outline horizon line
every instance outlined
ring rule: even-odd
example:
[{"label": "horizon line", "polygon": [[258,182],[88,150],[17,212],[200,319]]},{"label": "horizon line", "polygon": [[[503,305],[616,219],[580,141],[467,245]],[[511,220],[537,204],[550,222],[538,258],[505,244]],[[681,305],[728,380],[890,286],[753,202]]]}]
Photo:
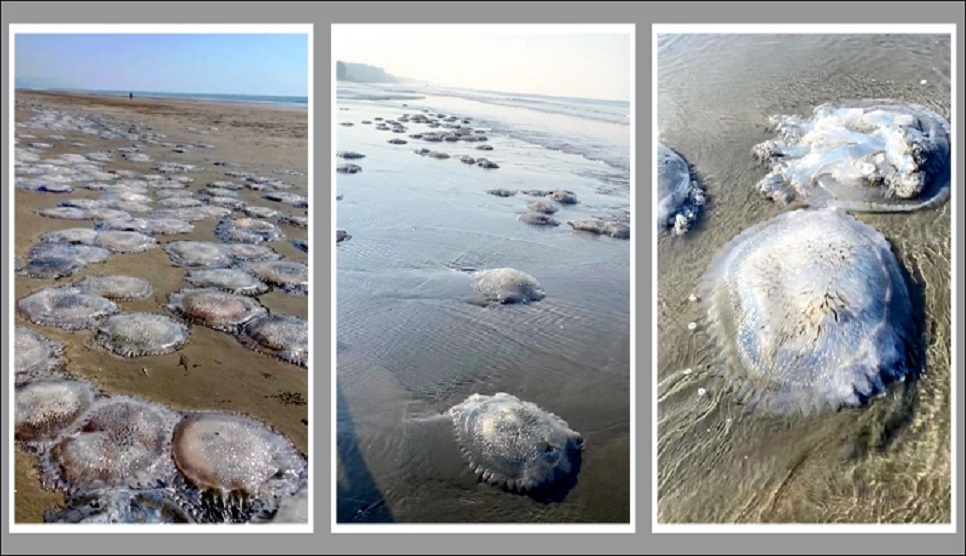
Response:
[{"label": "horizon line", "polygon": [[337,82],[343,82],[373,84],[377,85],[382,84],[391,85],[398,84],[402,85],[411,84],[416,84],[439,87],[447,87],[472,91],[492,93],[528,95],[581,100],[597,100],[611,102],[618,102],[631,103],[630,99],[623,99],[542,93],[536,93],[513,91],[505,91],[494,89],[485,89],[464,87],[425,80],[394,74],[384,67],[367,62],[355,62],[344,59],[335,59],[336,63],[363,65],[380,70],[385,74],[397,81],[357,81],[349,79],[336,79]]},{"label": "horizon line", "polygon": [[14,90],[25,90],[47,92],[94,93],[138,93],[148,95],[154,94],[171,95],[221,96],[240,96],[258,98],[291,98],[304,99],[308,100],[309,95],[275,94],[235,93],[219,93],[207,92],[163,91],[115,89],[92,89],[73,87],[40,87],[18,86],[15,85]]},{"label": "horizon line", "polygon": [[448,88],[474,92],[537,96],[538,97],[579,100],[589,100],[611,102],[631,103],[631,98],[625,99],[569,95],[545,93],[540,93],[464,87],[433,82],[404,77],[396,76],[387,72],[387,74],[404,81],[390,82],[366,81],[357,81],[349,79],[336,79],[336,83],[349,83],[369,85],[377,85],[428,86],[440,88]]}]

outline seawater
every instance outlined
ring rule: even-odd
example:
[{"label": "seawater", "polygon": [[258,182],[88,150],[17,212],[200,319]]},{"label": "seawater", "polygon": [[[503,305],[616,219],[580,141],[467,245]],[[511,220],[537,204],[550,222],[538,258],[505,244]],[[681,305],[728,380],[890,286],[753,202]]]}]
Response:
[{"label": "seawater", "polygon": [[781,114],[810,116],[815,106],[883,98],[922,105],[950,118],[950,37],[923,35],[666,35],[658,38],[658,125],[661,141],[685,157],[709,196],[697,226],[683,237],[664,236],[658,239],[658,519],[665,523],[781,522],[786,523],[949,523],[951,490],[950,439],[951,204],[906,214],[855,214],[885,235],[905,272],[914,307],[912,318],[921,332],[922,378],[859,411],[844,411],[805,418],[768,416],[746,412],[711,379],[717,349],[700,329],[690,333],[687,323],[701,320],[703,305],[687,300],[715,252],[744,229],[793,208],[777,205],[759,194],[756,185],[769,170],[753,160],[752,147],[775,136],[767,118]]},{"label": "seawater", "polygon": [[[574,232],[564,221],[587,216],[626,217],[629,210],[630,144],[629,106],[581,100],[533,98],[447,89],[339,84],[337,120],[355,125],[336,128],[336,149],[365,153],[360,174],[338,176],[331,195],[342,195],[336,206],[338,226],[353,237],[337,246],[337,350],[338,518],[340,522],[478,523],[483,522],[628,522],[630,513],[630,333],[630,242]],[[478,482],[459,453],[451,421],[441,414],[473,393],[490,394],[507,392],[557,414],[585,437],[587,445],[577,483],[551,501],[516,495]],[[483,307],[473,302],[473,291],[452,266],[479,268],[513,267],[539,279],[548,297],[530,306]],[[409,123],[405,135],[380,130],[360,122],[423,112],[471,118],[471,127],[486,129],[493,151],[476,151],[476,143],[427,143],[407,136],[427,128]],[[560,208],[557,228],[534,228],[516,220],[533,198],[520,194],[505,199],[485,193],[488,188],[572,190],[581,203]],[[485,157],[501,166],[490,171],[458,162],[460,154]],[[449,153],[452,158],[438,161],[412,152],[420,146]],[[405,146],[386,143],[394,137],[408,140]]]},{"label": "seawater", "polygon": [[257,95],[229,94],[187,93],[140,91],[131,91],[58,89],[51,92],[64,92],[94,94],[112,96],[119,96],[126,97],[132,92],[135,98],[184,100],[254,104],[267,104],[297,107],[308,107],[308,96],[279,96]]}]

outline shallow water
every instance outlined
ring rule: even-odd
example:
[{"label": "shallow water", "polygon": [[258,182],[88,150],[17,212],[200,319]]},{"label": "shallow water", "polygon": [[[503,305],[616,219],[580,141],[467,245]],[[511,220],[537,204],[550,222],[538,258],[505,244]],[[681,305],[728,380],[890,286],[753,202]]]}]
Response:
[{"label": "shallow water", "polygon": [[768,128],[768,116],[783,114],[810,116],[815,105],[883,97],[926,106],[948,119],[950,114],[950,51],[948,37],[882,36],[676,36],[659,37],[659,139],[686,158],[705,188],[709,199],[695,227],[683,237],[663,236],[659,239],[658,344],[658,493],[660,522],[809,522],[948,522],[950,518],[950,204],[907,214],[856,214],[886,235],[905,271],[922,337],[921,377],[861,410],[801,418],[764,416],[743,412],[711,376],[715,349],[700,325],[692,334],[686,327],[692,320],[701,323],[702,306],[687,300],[717,249],[743,230],[789,209],[762,197],[755,186],[768,171],[751,156],[752,147],[776,136]]},{"label": "shallow water", "polygon": [[[350,95],[340,95],[338,120],[356,125],[337,129],[337,149],[362,152],[361,173],[337,176],[337,225],[353,237],[337,245],[339,522],[627,522],[629,518],[629,241],[574,232],[565,221],[586,216],[619,217],[629,208],[626,167],[593,158],[594,146],[607,144],[614,153],[629,142],[629,126],[559,114],[549,117],[521,107],[491,105],[463,97],[427,96],[421,99],[362,100],[356,85]],[[577,483],[551,501],[510,494],[477,481],[458,451],[452,421],[439,415],[474,393],[491,394],[504,391],[559,415],[585,437],[587,445]],[[418,113],[424,106],[438,113],[472,117],[471,126],[487,129],[492,152],[474,150],[475,143],[427,143],[407,135],[431,129],[409,122],[406,134],[379,131],[359,121]],[[477,268],[513,267],[536,277],[547,294],[545,300],[526,306],[482,307],[475,300],[469,278],[448,265]],[[571,189],[580,204],[560,207],[557,228],[535,228],[516,220],[534,198],[519,194],[504,199],[484,192],[489,189]],[[569,130],[580,128],[592,140],[570,135],[571,148],[554,150],[538,138],[568,137]],[[501,166],[493,171],[460,163],[459,154],[488,158]],[[412,150],[424,147],[452,155],[447,161],[418,156]],[[392,138],[406,139],[407,145],[388,145]]]}]

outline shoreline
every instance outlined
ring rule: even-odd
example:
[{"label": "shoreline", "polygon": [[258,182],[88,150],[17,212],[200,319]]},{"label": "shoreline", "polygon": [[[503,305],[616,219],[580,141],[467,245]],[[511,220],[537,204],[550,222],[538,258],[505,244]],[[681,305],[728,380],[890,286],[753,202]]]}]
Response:
[{"label": "shoreline", "polygon": [[[566,226],[566,220],[596,217],[618,220],[629,209],[628,190],[605,180],[609,168],[571,151],[531,141],[513,125],[565,138],[575,119],[546,123],[533,111],[523,121],[501,106],[482,104],[339,99],[336,123],[353,123],[336,129],[338,149],[361,153],[361,173],[336,176],[338,226],[353,237],[338,244],[337,380],[338,474],[337,522],[343,523],[627,523],[630,518],[630,398],[627,394],[629,339],[629,244],[617,238],[585,235]],[[553,505],[478,483],[467,467],[446,418],[424,423],[423,417],[441,415],[475,394],[488,396],[504,392],[562,418],[593,447],[582,455],[579,472],[553,488]],[[513,268],[530,275],[546,288],[546,297],[529,305],[481,309],[470,284],[452,276],[452,264],[476,268]],[[540,196],[532,191],[570,190],[580,201],[553,208],[558,225],[541,228],[517,219]],[[468,126],[488,139],[484,151],[475,140],[435,142],[423,136],[436,128],[421,116],[442,121],[469,119]],[[594,136],[620,152],[625,140],[620,128],[608,127]],[[402,123],[399,135],[411,140],[401,145],[380,121]],[[499,167],[483,170],[460,157],[476,159],[482,155]],[[421,148],[436,150],[448,158],[419,157]]]},{"label": "shoreline", "polygon": [[265,101],[222,100],[206,98],[186,98],[164,97],[145,95],[129,99],[126,95],[91,92],[57,91],[17,88],[14,91],[15,99],[20,96],[25,95],[65,100],[101,101],[108,106],[123,101],[128,103],[132,107],[147,104],[169,104],[174,105],[183,104],[189,106],[205,105],[244,108],[250,109],[254,108],[290,112],[308,112],[308,103],[301,105],[294,103],[276,103]]}]

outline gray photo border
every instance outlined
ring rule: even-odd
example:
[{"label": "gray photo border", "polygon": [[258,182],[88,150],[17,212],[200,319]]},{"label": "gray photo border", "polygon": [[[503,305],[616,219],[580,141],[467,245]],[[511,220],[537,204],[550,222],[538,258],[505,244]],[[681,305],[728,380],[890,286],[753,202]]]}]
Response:
[{"label": "gray photo border", "polygon": [[[957,463],[957,534],[904,535],[854,534],[753,534],[651,535],[651,440],[651,318],[653,286],[645,261],[651,261],[650,225],[636,239],[638,268],[636,291],[637,339],[636,444],[636,533],[632,535],[411,535],[407,534],[335,535],[329,533],[331,521],[331,440],[328,406],[332,394],[323,361],[331,361],[331,298],[324,295],[313,296],[314,369],[313,394],[317,410],[313,424],[314,534],[285,537],[266,533],[241,535],[205,534],[173,535],[9,534],[9,471],[10,429],[2,427],[2,554],[42,553],[97,554],[159,553],[260,554],[270,553],[331,554],[574,553],[646,553],[769,554],[792,553],[907,554],[916,553],[963,554],[963,455]],[[546,4],[533,2],[277,2],[224,4],[211,2],[4,2],[0,11],[3,27],[0,44],[9,45],[9,23],[314,23],[314,111],[315,183],[324,188],[331,169],[330,111],[331,72],[324,69],[330,58],[330,24],[344,23],[636,23],[636,173],[638,183],[648,183],[651,142],[651,58],[650,25],[656,23],[944,23],[957,25],[957,60],[963,61],[964,5],[960,2],[859,3],[790,2],[769,4],[746,2],[600,2]],[[312,238],[316,265],[331,259],[331,201],[327,195],[314,195]],[[963,149],[957,136],[952,143],[959,171],[952,198],[958,214],[963,215]],[[957,431],[963,432],[963,335],[955,340],[959,362]],[[3,300],[9,300],[11,255],[4,241],[2,262]],[[328,292],[331,288],[331,273],[313,270],[313,291]],[[959,88],[955,100],[955,130],[963,133],[963,88]],[[651,195],[636,195],[635,215],[651,214]],[[963,314],[963,260],[960,256],[957,283],[959,316]],[[9,58],[4,47],[2,91],[9,90]],[[11,126],[8,102],[2,102],[2,121],[5,134]],[[9,347],[9,323],[3,318],[4,354]],[[1,167],[11,163],[5,135]],[[6,210],[2,211],[3,234],[11,233]],[[962,247],[963,218],[953,232]],[[10,372],[7,357],[3,357],[4,372]]]}]

